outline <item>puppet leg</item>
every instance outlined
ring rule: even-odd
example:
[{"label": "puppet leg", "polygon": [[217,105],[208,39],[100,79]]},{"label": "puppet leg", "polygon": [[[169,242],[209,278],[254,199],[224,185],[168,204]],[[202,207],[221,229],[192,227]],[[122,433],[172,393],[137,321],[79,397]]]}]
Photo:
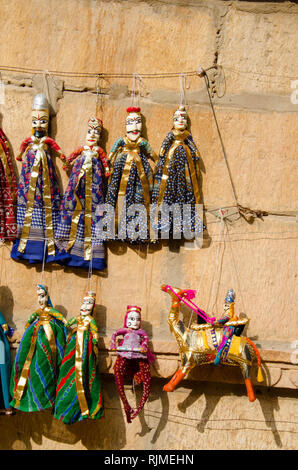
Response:
[{"label": "puppet leg", "polygon": [[128,360],[120,356],[118,356],[115,363],[114,369],[116,386],[120,397],[124,406],[124,410],[126,415],[127,422],[130,423],[131,421],[131,415],[133,412],[133,410],[129,404],[125,394],[124,387],[123,379],[126,375],[127,377],[129,367]]},{"label": "puppet leg", "polygon": [[140,360],[139,363],[139,370],[134,376],[135,381],[139,384],[143,381],[143,391],[141,399],[136,411],[132,414],[131,418],[134,419],[140,412],[144,406],[149,396],[151,387],[151,379],[150,366],[147,360]]}]

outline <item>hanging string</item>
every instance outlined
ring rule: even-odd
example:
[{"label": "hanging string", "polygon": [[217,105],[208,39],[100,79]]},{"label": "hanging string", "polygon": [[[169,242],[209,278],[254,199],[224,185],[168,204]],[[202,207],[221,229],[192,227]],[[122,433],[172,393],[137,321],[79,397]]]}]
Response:
[{"label": "hanging string", "polygon": [[219,255],[220,249],[222,246],[223,237],[225,228],[223,217],[221,216],[220,222],[219,225],[219,237],[217,249],[216,254],[214,273],[211,285],[210,293],[209,297],[208,306],[207,312],[213,313],[213,309],[215,302],[212,304],[212,308],[210,312],[211,299],[213,299],[213,295],[216,275],[218,271],[219,259]]},{"label": "hanging string", "polygon": [[[140,101],[141,89],[142,77],[137,73],[133,73],[132,82],[132,98],[131,105],[134,106],[139,106]],[[137,88],[137,92],[136,94],[136,90]]]},{"label": "hanging string", "polygon": [[180,96],[179,105],[181,106],[185,106],[187,105],[186,100],[185,88],[189,88],[189,84],[185,81],[187,77],[185,73],[180,73],[179,79],[180,87]]},{"label": "hanging string", "polygon": [[91,241],[91,255],[88,269],[87,284],[87,289],[88,291],[92,291],[92,269],[93,251],[93,244]]},{"label": "hanging string", "polygon": [[231,240],[227,222],[225,221],[227,237],[229,242],[229,247],[231,254],[232,265],[233,265],[235,277],[234,280],[236,279],[237,287],[237,295],[236,293],[237,296],[239,291],[239,293],[240,301],[242,305],[244,312],[246,312],[245,303],[244,303],[240,284],[238,271],[237,269],[235,260],[232,247],[232,240]]},{"label": "hanging string", "polygon": [[232,176],[225,149],[218,123],[213,104],[209,89],[210,86],[208,76],[205,72],[204,75],[203,75],[209,100],[212,111],[216,126],[220,142],[226,165],[228,172],[231,185],[236,205],[238,208],[238,200],[235,187]]},{"label": "hanging string", "polygon": [[46,251],[47,245],[47,239],[46,237],[44,242],[43,259],[42,263],[41,278],[41,284],[45,283],[44,282],[44,278],[45,264]]}]

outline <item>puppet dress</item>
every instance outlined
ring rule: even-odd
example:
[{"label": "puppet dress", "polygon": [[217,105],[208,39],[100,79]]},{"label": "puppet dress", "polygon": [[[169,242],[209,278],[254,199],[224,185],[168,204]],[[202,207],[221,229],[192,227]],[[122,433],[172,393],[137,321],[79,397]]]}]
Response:
[{"label": "puppet dress", "polygon": [[59,212],[61,201],[59,185],[55,168],[50,154],[47,147],[51,146],[56,150],[61,151],[57,144],[49,137],[44,137],[40,139],[34,136],[26,140],[27,150],[24,159],[18,186],[17,213],[17,239],[14,244],[11,253],[11,258],[18,260],[26,260],[32,263],[55,261],[55,256],[56,252],[54,238],[59,218]]},{"label": "puppet dress", "polygon": [[[91,262],[93,270],[102,270],[106,268],[105,251],[100,230],[96,231],[96,228],[101,221],[104,201],[103,186],[102,160],[105,160],[105,152],[99,147],[92,147],[85,146],[80,154],[75,160],[67,187],[61,204],[59,220],[56,232],[56,245],[60,251],[56,256],[56,262],[66,266],[80,267],[88,270]],[[70,156],[68,162],[72,162],[72,156]]]},{"label": "puppet dress", "polygon": [[71,424],[86,419],[100,419],[104,417],[104,409],[103,396],[99,373],[96,363],[96,355],[92,346],[97,344],[98,332],[96,321],[89,315],[83,318],[80,316],[71,319],[67,324],[68,327],[76,323],[77,327],[71,334],[67,342],[65,353],[61,366],[57,386],[54,414],[55,418],[67,424]]},{"label": "puppet dress", "polygon": [[9,333],[9,328],[1,312],[0,313],[0,409],[6,409],[10,408],[10,401],[11,399],[9,389],[9,384],[11,369],[11,363],[10,348],[7,336]]},{"label": "puppet dress", "polygon": [[[148,347],[148,343],[149,339],[147,333],[142,329],[134,330],[124,327],[114,332],[112,336],[111,349],[117,349],[117,358],[114,367],[115,381],[117,390],[124,406],[127,422],[129,422],[138,415],[144,406],[150,394],[151,380],[150,363],[154,361],[155,357]],[[124,380],[132,377],[137,384],[143,384],[143,391],[141,400],[135,412],[131,407],[126,397],[124,387]],[[116,344],[116,339],[119,335],[124,337],[117,348]]]},{"label": "puppet dress", "polygon": [[[155,213],[154,222],[154,229],[157,231],[169,231],[170,235],[177,234],[183,234],[183,226],[196,233],[202,232],[203,226],[200,216],[195,212],[195,205],[200,203],[198,176],[199,171],[198,168],[199,154],[190,132],[186,130],[182,131],[174,129],[168,133],[162,144],[158,162],[155,169],[154,182],[152,194],[152,203],[155,209],[160,208],[165,210],[165,218],[157,218],[157,213]],[[180,210],[184,221],[176,220],[172,213],[168,218],[167,206],[176,204]]]},{"label": "puppet dress", "polygon": [[0,127],[0,239],[7,241],[15,241],[17,234],[17,224],[15,212],[17,189],[17,184],[13,166],[9,144],[6,136]]},{"label": "puppet dress", "polygon": [[109,181],[105,201],[106,205],[115,210],[115,220],[116,229],[112,237],[108,235],[106,239],[112,239],[134,243],[135,242],[145,242],[150,240],[150,211],[151,195],[153,183],[153,173],[148,158],[155,159],[155,154],[147,140],[140,136],[136,142],[132,142],[126,136],[117,140],[113,146],[109,158],[112,164],[112,174]]},{"label": "puppet dress", "polygon": [[61,313],[51,307],[47,307],[42,310],[40,309],[32,314],[25,327],[25,331],[21,341],[13,364],[10,383],[10,392],[12,397],[11,406],[20,410],[28,412],[41,411],[49,408],[53,408],[56,394],[56,384],[57,378],[64,353],[64,349],[66,341],[66,329],[64,325],[66,321]]}]

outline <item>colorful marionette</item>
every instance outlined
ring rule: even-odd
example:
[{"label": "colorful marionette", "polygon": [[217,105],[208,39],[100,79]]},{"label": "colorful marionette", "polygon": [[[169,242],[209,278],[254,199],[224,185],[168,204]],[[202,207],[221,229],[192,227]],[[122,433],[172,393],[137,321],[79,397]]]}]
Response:
[{"label": "colorful marionette", "polygon": [[[162,285],[162,290],[168,293],[172,298],[172,303],[168,318],[169,326],[177,341],[181,358],[181,366],[177,371],[169,382],[164,387],[165,392],[172,392],[181,381],[195,366],[205,364],[213,364],[219,360],[221,364],[233,366],[239,366],[244,378],[249,401],[253,402],[256,399],[251,378],[251,370],[254,358],[258,361],[258,374],[257,379],[259,383],[263,381],[261,369],[261,360],[259,352],[254,343],[248,338],[240,335],[249,321],[247,318],[241,319],[235,318],[233,310],[235,295],[233,290],[228,291],[225,301],[225,313],[222,319],[218,321],[213,317],[211,318],[192,301],[195,295],[195,291],[189,290],[183,290],[166,285]],[[188,329],[179,318],[181,302],[185,304],[203,319],[205,323],[199,324],[191,324]]]},{"label": "colorful marionette", "polygon": [[[150,363],[154,361],[155,357],[148,347],[148,337],[145,331],[141,328],[141,308],[137,306],[132,306],[128,305],[124,323],[124,327],[114,332],[112,338],[110,350],[117,350],[117,357],[114,368],[116,386],[121,399],[123,403],[127,421],[129,423],[138,415],[144,406],[150,394],[151,382]],[[139,384],[143,383],[143,391],[141,399],[135,411],[130,405],[126,397],[124,389],[124,379],[130,379],[133,378],[135,383]],[[117,336],[124,336],[119,345],[117,345]]]},{"label": "colorful marionette", "polygon": [[10,392],[12,397],[11,406],[20,410],[30,412],[43,410],[49,408],[53,408],[56,394],[56,381],[58,376],[66,341],[66,321],[62,314],[54,309],[49,295],[47,286],[38,283],[37,288],[37,292],[39,307],[30,317],[25,326],[25,331],[22,338],[13,364],[10,383]]},{"label": "colorful marionette", "polygon": [[60,264],[88,269],[91,262],[93,270],[103,270],[106,266],[104,248],[100,231],[95,229],[102,217],[102,207],[104,203],[103,186],[103,167],[105,176],[109,177],[109,169],[106,155],[103,149],[98,145],[103,125],[101,120],[93,117],[88,120],[88,130],[86,138],[86,145],[72,153],[68,159],[68,165],[72,165],[70,179],[61,204],[59,221],[56,233],[56,245],[60,250],[56,257],[56,261]]},{"label": "colorful marionette", "polygon": [[[173,128],[167,135],[162,143],[158,161],[155,172],[154,179],[154,184],[152,194],[152,203],[154,207],[155,214],[154,221],[154,228],[158,233],[167,232],[172,238],[181,238],[185,232],[192,232],[194,237],[203,231],[203,225],[198,210],[198,206],[200,202],[199,179],[199,153],[192,137],[191,133],[187,130],[188,122],[188,116],[184,106],[180,106],[175,112],[173,116]],[[189,235],[185,238],[191,238]],[[176,212],[177,216],[173,216]]]},{"label": "colorful marionette", "polygon": [[55,168],[49,150],[53,150],[64,162],[65,157],[57,143],[51,138],[47,136],[49,119],[49,106],[46,98],[43,94],[39,94],[34,97],[32,111],[32,136],[24,140],[21,146],[21,151],[18,160],[22,160],[23,152],[25,155],[18,186],[17,215],[17,239],[12,247],[11,257],[16,260],[26,260],[32,263],[55,261],[56,248],[54,243],[56,227],[58,222],[61,199],[58,181]]},{"label": "colorful marionette", "polygon": [[86,419],[100,419],[104,417],[104,411],[103,396],[97,364],[98,346],[98,329],[95,321],[93,317],[93,312],[95,304],[95,292],[87,292],[83,300],[80,312],[80,315],[69,320],[66,325],[71,326],[76,324],[76,328],[73,330],[68,339],[63,360],[61,366],[57,384],[54,414],[55,418],[67,424],[71,424]]},{"label": "colorful marionette", "polygon": [[17,225],[15,212],[17,189],[17,184],[12,161],[10,146],[7,138],[2,129],[0,127],[0,239],[7,241],[15,241],[17,234]]},{"label": "colorful marionette", "polygon": [[0,410],[4,410],[4,414],[11,414],[12,412],[10,405],[11,398],[9,388],[9,384],[11,369],[11,361],[9,339],[11,335],[10,329],[1,312],[0,313]]},{"label": "colorful marionette", "polygon": [[106,238],[126,241],[131,242],[145,242],[150,240],[150,210],[151,196],[153,181],[153,173],[148,159],[155,161],[156,156],[148,141],[141,137],[142,125],[142,119],[139,107],[129,107],[127,110],[126,127],[126,136],[117,140],[114,144],[108,157],[111,167],[111,176],[108,185],[107,194],[105,199],[106,205],[109,205],[114,216],[115,226],[115,232],[111,229],[112,233],[108,233]]}]

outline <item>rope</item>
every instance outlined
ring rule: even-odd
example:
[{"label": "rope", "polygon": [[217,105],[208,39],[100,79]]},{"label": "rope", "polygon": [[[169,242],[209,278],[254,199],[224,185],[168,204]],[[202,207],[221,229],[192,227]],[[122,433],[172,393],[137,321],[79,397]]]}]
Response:
[{"label": "rope", "polygon": [[204,73],[204,79],[208,96],[213,115],[215,122],[219,138],[221,144],[222,150],[224,157],[230,180],[235,201],[237,208],[238,206],[238,200],[235,187],[232,176],[225,149],[218,123],[213,104],[211,96],[209,90],[209,79],[206,73]]}]

